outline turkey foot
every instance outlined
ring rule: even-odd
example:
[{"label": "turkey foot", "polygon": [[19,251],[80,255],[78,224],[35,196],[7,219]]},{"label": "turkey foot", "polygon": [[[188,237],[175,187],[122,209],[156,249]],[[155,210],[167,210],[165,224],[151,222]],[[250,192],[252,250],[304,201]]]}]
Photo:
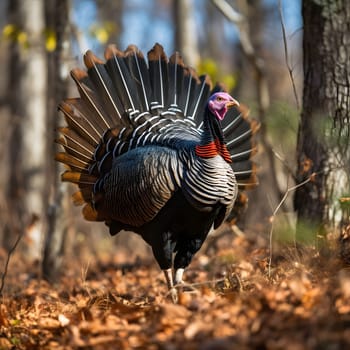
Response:
[{"label": "turkey foot", "polygon": [[183,281],[183,277],[184,269],[182,268],[178,268],[175,273],[175,288],[177,288],[179,292],[193,292],[197,290],[189,284]]},{"label": "turkey foot", "polygon": [[175,287],[173,281],[172,270],[171,268],[169,269],[163,270],[167,284],[169,292],[169,293],[174,304],[177,304],[178,302],[178,291]]}]

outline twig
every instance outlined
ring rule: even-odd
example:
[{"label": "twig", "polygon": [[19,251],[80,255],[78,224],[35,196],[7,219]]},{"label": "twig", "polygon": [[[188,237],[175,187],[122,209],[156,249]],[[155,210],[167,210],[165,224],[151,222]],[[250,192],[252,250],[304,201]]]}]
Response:
[{"label": "twig", "polygon": [[5,264],[4,271],[2,274],[1,278],[0,289],[0,297],[2,297],[2,294],[5,283],[5,279],[7,275],[9,262],[10,262],[10,258],[13,253],[18,245],[20,241],[23,236],[24,232],[23,232],[18,235],[16,240],[12,248],[9,250]]},{"label": "twig", "polygon": [[244,17],[239,13],[230,5],[225,1],[219,0],[212,0],[214,4],[229,20],[238,26],[242,24],[244,21]]},{"label": "twig", "polygon": [[287,189],[282,199],[277,206],[274,211],[271,217],[271,227],[269,237],[269,242],[270,250],[268,268],[268,272],[269,278],[271,275],[272,255],[272,241],[274,226],[274,220],[277,213],[287,198],[290,192],[294,191],[298,188],[303,186],[307,183],[311,181],[316,175],[316,173],[312,173],[307,179],[300,183]]},{"label": "twig", "polygon": [[239,32],[239,37],[242,48],[244,53],[249,59],[252,63],[255,68],[261,70],[264,64],[263,60],[256,56],[254,48],[250,39],[248,22],[244,16],[233,9],[233,7],[224,0],[212,0],[213,3],[220,12],[230,21],[236,26]]},{"label": "twig", "polygon": [[279,8],[279,12],[282,31],[283,41],[284,44],[285,62],[288,69],[289,74],[291,81],[293,89],[294,96],[296,101],[297,109],[300,110],[300,105],[293,73],[293,68],[290,63],[289,60],[288,46],[287,42],[286,31],[284,21],[282,6],[282,0],[278,0]]},{"label": "twig", "polygon": [[284,167],[287,171],[290,176],[292,176],[293,180],[296,182],[297,179],[296,178],[294,170],[291,167],[283,157],[274,149],[272,149],[273,152],[276,158],[282,163]]},{"label": "twig", "polygon": [[228,4],[226,0],[212,0],[213,3],[220,12],[230,21],[238,28],[239,34],[239,39],[241,43],[243,50],[247,57],[251,59],[255,64],[259,65],[260,61],[255,56],[255,51],[249,36],[249,29],[247,19],[243,15],[238,12],[229,4]]}]

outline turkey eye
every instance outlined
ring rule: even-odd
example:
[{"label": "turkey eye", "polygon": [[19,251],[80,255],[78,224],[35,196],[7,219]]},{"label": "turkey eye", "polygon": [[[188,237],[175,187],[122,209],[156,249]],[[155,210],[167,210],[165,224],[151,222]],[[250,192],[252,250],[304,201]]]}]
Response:
[{"label": "turkey eye", "polygon": [[217,101],[222,101],[224,99],[221,97],[217,97]]}]

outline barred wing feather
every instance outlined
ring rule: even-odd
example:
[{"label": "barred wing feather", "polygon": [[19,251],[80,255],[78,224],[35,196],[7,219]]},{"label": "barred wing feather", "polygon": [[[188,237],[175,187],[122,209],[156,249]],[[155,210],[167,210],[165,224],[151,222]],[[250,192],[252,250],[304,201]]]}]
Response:
[{"label": "barred wing feather", "polygon": [[138,227],[152,220],[180,186],[180,177],[183,171],[181,163],[177,162],[177,155],[176,151],[164,147],[154,146],[149,146],[142,148],[137,148],[118,157],[114,160],[111,171],[98,181],[96,185],[102,194],[98,201],[94,203],[96,210],[100,212],[109,213],[108,219],[124,223],[124,224]]}]

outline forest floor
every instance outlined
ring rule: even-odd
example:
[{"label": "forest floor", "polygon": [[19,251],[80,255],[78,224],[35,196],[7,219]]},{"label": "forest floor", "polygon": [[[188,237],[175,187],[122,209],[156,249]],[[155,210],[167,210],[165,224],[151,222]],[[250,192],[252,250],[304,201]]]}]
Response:
[{"label": "forest floor", "polygon": [[225,235],[198,253],[185,275],[186,281],[192,284],[193,291],[185,291],[179,294],[179,304],[173,304],[168,294],[163,275],[153,259],[139,258],[128,264],[110,256],[94,257],[92,262],[84,267],[72,257],[66,263],[66,268],[60,280],[52,285],[39,279],[33,267],[23,264],[19,256],[13,255],[0,304],[0,349],[191,349],[212,350],[241,349],[279,349],[288,350],[311,349],[328,349],[333,350],[350,348],[350,269],[340,264],[336,251],[325,256],[312,249],[305,249],[302,256],[293,248],[286,247],[273,254],[272,266],[269,266],[268,240],[247,235],[235,235],[231,234]]}]

